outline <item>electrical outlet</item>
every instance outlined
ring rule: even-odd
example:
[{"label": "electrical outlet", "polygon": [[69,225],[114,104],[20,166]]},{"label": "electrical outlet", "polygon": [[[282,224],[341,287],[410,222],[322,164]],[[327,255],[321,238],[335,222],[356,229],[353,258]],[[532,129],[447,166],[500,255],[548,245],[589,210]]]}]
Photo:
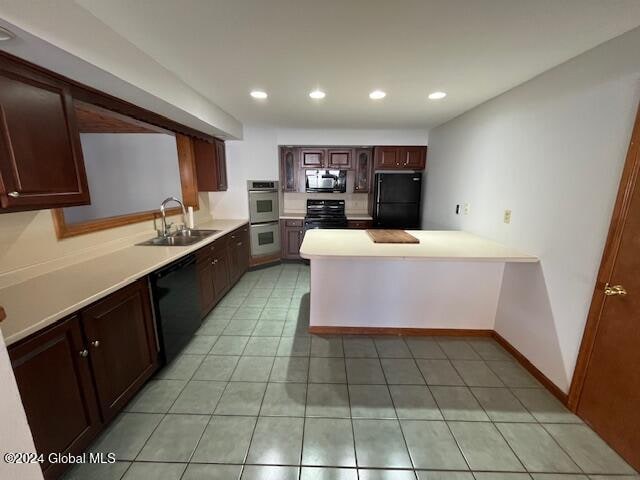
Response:
[{"label": "electrical outlet", "polygon": [[470,204],[465,202],[463,210],[465,216],[470,214]]},{"label": "electrical outlet", "polygon": [[510,224],[511,222],[512,211],[509,209],[505,209],[504,213],[503,220],[505,224]]}]

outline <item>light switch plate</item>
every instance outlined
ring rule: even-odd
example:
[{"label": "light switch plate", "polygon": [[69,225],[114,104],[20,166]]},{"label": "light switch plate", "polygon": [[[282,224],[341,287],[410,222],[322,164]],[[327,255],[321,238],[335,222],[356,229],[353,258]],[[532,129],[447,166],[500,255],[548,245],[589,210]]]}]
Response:
[{"label": "light switch plate", "polygon": [[505,224],[510,224],[511,222],[512,211],[509,209],[505,209],[504,214],[503,220]]},{"label": "light switch plate", "polygon": [[470,214],[470,204],[465,202],[463,210],[465,216]]}]

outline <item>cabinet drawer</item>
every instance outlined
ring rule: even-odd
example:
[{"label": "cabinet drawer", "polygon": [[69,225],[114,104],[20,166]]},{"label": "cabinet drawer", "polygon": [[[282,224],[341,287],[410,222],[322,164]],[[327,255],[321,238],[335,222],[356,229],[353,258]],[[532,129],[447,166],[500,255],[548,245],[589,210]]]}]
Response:
[{"label": "cabinet drawer", "polygon": [[288,219],[284,221],[286,227],[302,227],[303,225],[303,220],[301,219]]},{"label": "cabinet drawer", "polygon": [[373,224],[373,220],[348,220],[347,224],[349,229],[367,229],[372,228]]}]

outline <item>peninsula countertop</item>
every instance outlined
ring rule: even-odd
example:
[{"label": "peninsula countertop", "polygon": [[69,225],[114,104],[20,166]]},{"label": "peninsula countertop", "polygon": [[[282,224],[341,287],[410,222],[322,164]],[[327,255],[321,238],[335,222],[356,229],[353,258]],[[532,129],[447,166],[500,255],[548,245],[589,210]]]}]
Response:
[{"label": "peninsula countertop", "polygon": [[[197,250],[249,222],[245,219],[241,220],[215,220],[198,225],[198,228],[220,230],[220,232],[192,245],[184,247],[172,246],[168,247],[132,245],[37,276],[16,284],[0,289],[0,302],[6,313],[6,318],[0,326],[7,346],[104,297],[156,270],[188,254]],[[153,233],[139,235],[138,243],[152,237]]]},{"label": "peninsula countertop", "polygon": [[407,232],[419,239],[420,244],[386,244],[374,243],[365,230],[327,229],[307,230],[299,254],[306,259],[333,258],[355,258],[362,259],[371,258],[464,261],[525,262],[539,262],[538,258],[476,235],[461,231],[411,230]]}]

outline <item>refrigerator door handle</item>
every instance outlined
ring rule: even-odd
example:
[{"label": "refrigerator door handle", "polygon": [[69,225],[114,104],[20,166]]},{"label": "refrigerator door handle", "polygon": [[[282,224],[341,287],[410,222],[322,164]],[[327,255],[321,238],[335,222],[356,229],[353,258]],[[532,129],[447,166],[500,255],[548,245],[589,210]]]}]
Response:
[{"label": "refrigerator door handle", "polygon": [[[382,180],[382,176],[380,175],[378,175],[376,194],[376,199],[375,201],[378,206],[380,202],[381,188]],[[379,205],[378,208],[379,210]]]}]

